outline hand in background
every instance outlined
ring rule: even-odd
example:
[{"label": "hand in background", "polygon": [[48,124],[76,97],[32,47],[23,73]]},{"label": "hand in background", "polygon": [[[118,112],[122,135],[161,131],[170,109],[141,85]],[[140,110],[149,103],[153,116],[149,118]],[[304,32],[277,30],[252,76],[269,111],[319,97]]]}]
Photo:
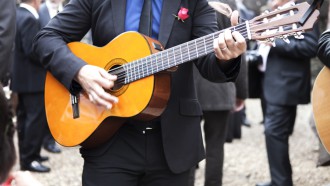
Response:
[{"label": "hand in background", "polygon": [[42,186],[42,184],[37,180],[33,177],[29,171],[19,171],[12,173],[12,180],[11,185],[20,186]]},{"label": "hand in background", "polygon": [[237,112],[243,109],[245,104],[245,100],[244,99],[236,98],[236,106],[235,104],[234,112]]}]

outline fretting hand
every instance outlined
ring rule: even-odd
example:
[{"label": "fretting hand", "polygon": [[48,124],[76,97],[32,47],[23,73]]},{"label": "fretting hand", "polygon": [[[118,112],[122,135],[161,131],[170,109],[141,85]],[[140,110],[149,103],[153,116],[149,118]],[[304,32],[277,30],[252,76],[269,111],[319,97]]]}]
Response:
[{"label": "fretting hand", "polygon": [[105,90],[110,89],[114,86],[114,81],[118,78],[115,76],[110,74],[102,68],[95,66],[89,65],[85,65],[80,69],[75,78],[76,81],[81,85],[84,90],[88,95],[90,101],[98,105],[100,105],[106,107],[107,109],[111,109],[113,105],[114,104],[118,103],[118,98],[112,95],[105,91]]},{"label": "fretting hand", "polygon": [[[214,44],[213,44],[216,57],[222,62],[222,61],[226,61],[231,59],[236,58],[244,52],[245,52],[247,47],[245,39],[240,33],[236,31],[232,32],[229,29],[224,31],[224,32],[219,34],[219,37],[214,40]],[[233,12],[231,16],[231,24],[234,26],[238,24],[238,21],[239,15],[237,11],[233,11]]]}]

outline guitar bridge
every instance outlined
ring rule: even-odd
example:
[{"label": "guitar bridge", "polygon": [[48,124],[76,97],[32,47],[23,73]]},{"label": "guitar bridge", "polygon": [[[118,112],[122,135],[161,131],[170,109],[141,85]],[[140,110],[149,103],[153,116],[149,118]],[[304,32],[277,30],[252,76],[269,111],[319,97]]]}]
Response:
[{"label": "guitar bridge", "polygon": [[70,94],[71,102],[72,106],[73,116],[74,119],[79,118],[79,104],[78,106],[79,99],[76,95],[72,94]]}]

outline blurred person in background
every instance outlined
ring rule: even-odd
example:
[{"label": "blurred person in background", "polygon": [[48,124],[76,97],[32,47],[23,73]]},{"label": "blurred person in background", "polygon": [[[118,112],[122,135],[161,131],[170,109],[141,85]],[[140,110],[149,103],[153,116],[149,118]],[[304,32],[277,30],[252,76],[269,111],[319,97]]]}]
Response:
[{"label": "blurred person in background", "polygon": [[4,92],[3,87],[8,85],[9,81],[10,66],[11,66],[13,61],[15,37],[16,25],[15,23],[16,19],[16,13],[15,8],[16,2],[13,0],[8,0],[4,1],[0,1],[0,6],[2,9],[0,12],[0,185],[5,182],[9,175],[11,169],[15,163],[16,158],[15,147],[13,139],[14,130],[14,124],[12,120],[12,114],[10,111],[7,99]]},{"label": "blurred person in background", "polygon": [[[229,122],[229,117],[235,112],[244,107],[244,101],[247,96],[247,67],[245,61],[242,61],[239,74],[235,82],[219,83],[211,82],[201,76],[195,68],[194,71],[194,79],[196,87],[198,100],[200,103],[203,111],[205,147],[206,153],[205,175],[204,184],[206,186],[218,186],[222,185],[224,157],[224,144],[229,131],[228,130],[230,125],[234,124]],[[231,26],[229,17],[217,12],[217,22],[220,30]],[[236,9],[236,5],[235,1],[225,0],[220,1],[211,1],[214,2],[219,2],[228,4],[234,11]],[[195,168],[193,168],[191,174],[189,186],[193,186],[195,179]],[[239,122],[239,127],[241,127],[241,122]],[[240,58],[244,60],[244,57]]]},{"label": "blurred person in background", "polygon": [[32,54],[32,40],[40,29],[39,16],[38,12],[40,4],[40,0],[22,0],[16,12],[16,22],[17,28],[15,42],[15,59],[12,67],[11,80],[11,87],[12,91],[17,93],[18,97],[18,103],[16,112],[17,116],[18,144],[21,170],[27,170],[35,172],[49,172],[50,168],[42,164],[42,161],[48,160],[48,157],[42,156],[40,155],[43,139],[48,127],[47,124],[44,103],[44,90],[45,76],[46,72],[43,67]]},{"label": "blurred person in background", "polygon": [[[310,102],[311,80],[311,58],[316,56],[319,31],[316,24],[313,30],[308,32],[304,33],[304,39],[297,39],[293,36],[289,36],[290,44],[280,39],[275,40],[276,48],[270,45],[265,68],[263,89],[266,105],[265,124],[264,122],[266,145],[271,181],[263,183],[258,183],[257,186],[293,186],[292,175],[292,169],[289,154],[289,137],[293,132],[298,104],[306,104]],[[271,0],[272,9],[288,6],[296,1],[284,0]]]},{"label": "blurred person in background", "polygon": [[[17,171],[11,172],[13,167],[16,162],[16,152],[14,143],[14,139],[15,127],[13,123],[10,111],[6,97],[1,84],[0,85],[0,166],[1,164],[0,171],[0,186],[9,186],[13,185],[18,186],[41,186],[41,183],[34,178],[28,171]],[[2,0],[0,3],[3,7],[9,8],[6,10],[10,10],[11,6],[6,6],[8,5],[1,4]],[[8,13],[8,17],[11,14],[15,15],[15,11]],[[7,1],[8,2],[12,3],[11,1]],[[0,17],[1,19],[1,12]]]},{"label": "blurred person in background", "polygon": [[[39,11],[40,19],[39,17],[41,29],[42,28],[47,25],[51,18],[53,18],[58,12],[62,11],[63,7],[63,0],[44,0],[46,1],[41,4]],[[46,129],[48,129],[45,135],[44,141],[43,142],[43,146],[46,151],[53,153],[60,153],[61,151],[60,147],[57,144],[51,134],[49,128]]]}]

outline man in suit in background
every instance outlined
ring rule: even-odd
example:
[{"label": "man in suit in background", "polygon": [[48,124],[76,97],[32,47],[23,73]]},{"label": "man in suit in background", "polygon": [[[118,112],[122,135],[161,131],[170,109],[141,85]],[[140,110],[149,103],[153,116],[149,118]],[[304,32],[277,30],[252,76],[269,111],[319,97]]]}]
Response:
[{"label": "man in suit in background", "polygon": [[[267,58],[266,69],[264,76],[264,97],[266,102],[265,131],[266,146],[271,178],[271,182],[267,183],[261,183],[256,185],[289,186],[293,186],[292,175],[292,170],[289,155],[289,137],[293,132],[296,115],[297,105],[310,103],[311,79],[311,66],[310,62],[312,57],[316,57],[318,36],[319,34],[316,25],[313,30],[304,34],[304,39],[297,39],[293,37],[289,37],[290,43],[284,41],[279,39],[275,41],[276,47],[271,47]],[[272,8],[275,9],[280,6],[287,6],[294,1],[284,0],[271,0]]]},{"label": "man in suit in background", "polygon": [[17,121],[20,163],[21,169],[37,172],[49,172],[51,169],[41,164],[41,162],[49,159],[40,155],[43,138],[47,130],[47,125],[44,104],[44,90],[45,74],[46,72],[41,64],[32,56],[32,40],[40,29],[39,16],[37,12],[40,5],[40,0],[22,0],[21,3],[17,9],[17,17],[16,21],[17,29],[15,45],[15,59],[12,68],[12,79],[11,89],[18,94]]},{"label": "man in suit in background", "polygon": [[[57,13],[63,9],[63,5],[62,0],[46,0],[45,2],[41,4],[39,11],[40,19],[39,17],[41,29],[42,28],[47,25],[51,18],[53,18]],[[49,152],[56,153],[60,153],[61,151],[60,147],[57,145],[49,130],[50,129],[48,129],[45,135],[45,137],[43,143],[43,147]]]},{"label": "man in suit in background", "polygon": [[1,167],[0,172],[0,185],[5,182],[9,175],[11,168],[14,166],[16,158],[14,141],[13,139],[14,129],[10,111],[9,110],[7,99],[3,90],[3,86],[8,84],[10,70],[13,60],[13,51],[15,39],[16,24],[15,23],[16,19],[15,2],[14,0],[8,0],[4,1],[0,1],[0,6],[2,9],[0,12],[0,163]]},{"label": "man in suit in background", "polygon": [[12,64],[13,59],[14,55],[14,49],[15,29],[16,25],[15,24],[16,19],[15,21],[16,14],[11,12],[15,6],[15,1],[13,0],[8,0],[4,1],[0,1],[0,7],[3,7],[0,13],[0,82],[4,87],[8,84],[10,69],[10,67]]},{"label": "man in suit in background", "polygon": [[[197,66],[201,74],[210,80],[220,82],[234,80],[238,74],[240,61],[237,57],[245,51],[246,47],[245,40],[241,34],[228,30],[215,39],[209,40],[210,53],[192,62],[180,65],[177,71],[171,73],[171,93],[165,110],[160,117],[148,122],[144,122],[130,119],[120,128],[112,138],[100,146],[90,149],[82,147],[81,153],[84,160],[83,185],[116,185],[120,186],[141,185],[164,185],[183,186],[188,185],[190,169],[204,158],[204,152],[200,124],[200,119],[202,112],[196,96],[193,78],[193,65]],[[169,1],[155,0],[149,1],[123,0],[71,0],[59,14],[55,16],[45,28],[37,35],[34,45],[34,49],[43,65],[69,90],[76,93],[79,84],[87,94],[92,103],[111,109],[120,100],[103,89],[112,89],[117,77],[102,68],[86,64],[86,62],[72,54],[67,46],[68,42],[80,41],[91,27],[92,32],[93,44],[99,47],[106,45],[116,37],[126,31],[139,31],[160,41],[166,49],[212,33],[218,30],[215,18],[215,13],[208,5],[207,0],[175,0]],[[152,23],[140,24],[140,14],[152,16]],[[232,21],[237,23],[238,13],[234,12]],[[182,20],[175,19],[179,12]],[[152,1],[152,8],[146,8]],[[146,19],[142,18],[141,23],[145,23]],[[187,16],[181,17],[182,13]]]},{"label": "man in suit in background", "polygon": [[[205,166],[205,173],[204,186],[221,186],[222,184],[224,157],[224,144],[226,140],[227,134],[230,127],[229,118],[233,111],[239,107],[243,108],[245,98],[247,98],[247,67],[245,61],[242,61],[239,74],[235,82],[219,83],[210,82],[201,76],[195,68],[194,77],[198,100],[200,103],[203,111],[205,146],[206,153]],[[229,18],[220,13],[217,13],[217,22],[220,30],[231,26]],[[219,2],[228,4],[232,9],[236,10],[236,2],[223,0]],[[193,168],[191,173],[190,186],[194,186],[195,172],[195,168]],[[243,54],[241,59],[245,59]],[[241,122],[239,126],[240,128]]]}]

